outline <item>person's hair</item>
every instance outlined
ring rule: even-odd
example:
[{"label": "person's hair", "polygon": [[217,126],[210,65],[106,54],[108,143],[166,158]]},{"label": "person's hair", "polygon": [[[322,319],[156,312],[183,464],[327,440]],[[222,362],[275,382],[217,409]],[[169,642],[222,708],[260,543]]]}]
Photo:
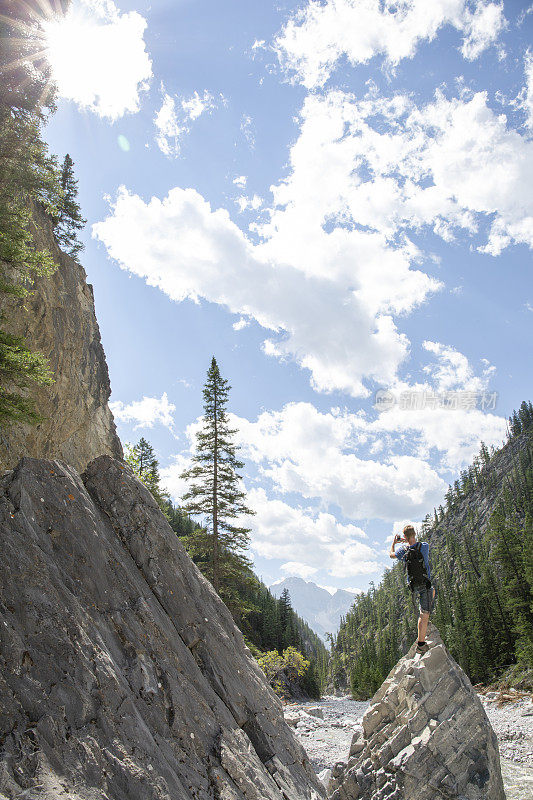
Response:
[{"label": "person's hair", "polygon": [[403,533],[406,538],[416,537],[416,532],[414,528],[411,524],[409,524],[404,527],[403,532]]}]

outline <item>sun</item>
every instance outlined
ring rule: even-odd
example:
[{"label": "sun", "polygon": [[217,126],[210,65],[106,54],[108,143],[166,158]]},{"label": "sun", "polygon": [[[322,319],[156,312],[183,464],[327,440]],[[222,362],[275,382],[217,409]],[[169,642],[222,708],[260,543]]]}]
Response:
[{"label": "sun", "polygon": [[42,94],[50,93],[53,84],[56,88],[58,97],[75,102],[79,108],[94,112],[113,121],[126,113],[136,113],[140,107],[140,94],[148,89],[152,73],[152,63],[143,37],[147,24],[145,18],[136,11],[121,12],[112,0],[75,0],[65,12],[66,0],[16,0],[15,9],[7,16],[0,14],[0,25],[12,31],[1,43],[9,46],[8,64],[0,65],[1,76],[10,75],[9,82],[22,84],[34,81],[37,72],[39,83],[47,82]]},{"label": "sun", "polygon": [[60,95],[66,98],[75,97],[91,99],[93,95],[94,71],[98,71],[98,61],[101,56],[101,27],[87,13],[83,6],[78,5],[69,9],[65,15],[55,15],[44,21],[42,27],[47,60],[50,65],[54,82]]}]

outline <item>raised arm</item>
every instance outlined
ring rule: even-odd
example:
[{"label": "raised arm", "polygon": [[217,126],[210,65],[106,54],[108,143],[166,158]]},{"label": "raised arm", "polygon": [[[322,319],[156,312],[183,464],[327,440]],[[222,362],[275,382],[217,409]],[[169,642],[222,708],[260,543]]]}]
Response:
[{"label": "raised arm", "polygon": [[389,557],[392,558],[396,558],[397,556],[394,549],[396,544],[400,541],[401,541],[401,536],[397,533],[394,537],[389,553]]}]

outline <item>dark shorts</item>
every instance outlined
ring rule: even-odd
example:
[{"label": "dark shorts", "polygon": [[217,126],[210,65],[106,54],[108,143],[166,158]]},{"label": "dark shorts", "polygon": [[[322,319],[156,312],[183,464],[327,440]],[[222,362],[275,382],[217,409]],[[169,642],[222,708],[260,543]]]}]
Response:
[{"label": "dark shorts", "polygon": [[413,591],[413,595],[416,600],[418,600],[419,607],[421,612],[429,613],[433,610],[434,602],[434,587],[424,584],[414,586]]}]

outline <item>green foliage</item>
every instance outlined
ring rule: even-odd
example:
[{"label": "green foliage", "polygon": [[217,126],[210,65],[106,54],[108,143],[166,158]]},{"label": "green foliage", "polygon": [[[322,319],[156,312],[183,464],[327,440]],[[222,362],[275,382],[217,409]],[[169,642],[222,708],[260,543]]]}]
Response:
[{"label": "green foliage", "polygon": [[62,194],[58,215],[55,219],[55,234],[59,245],[65,252],[78,262],[79,253],[83,248],[83,244],[78,241],[77,232],[85,226],[86,221],[82,216],[80,207],[76,200],[78,192],[78,182],[74,176],[72,158],[67,153],[62,164],[60,181]]},{"label": "green foliage", "polygon": [[[507,444],[491,453],[483,443],[473,463],[449,489],[446,495],[446,510],[440,508],[424,519],[421,537],[430,543],[432,572],[438,588],[436,608],[432,617],[453,657],[461,664],[473,682],[490,682],[515,663],[527,670],[533,668],[533,417],[531,403],[522,403],[518,412],[512,415]],[[368,697],[374,693],[398,659],[411,645],[416,634],[417,612],[406,584],[403,564],[397,563],[384,574],[380,585],[359,596],[341,624],[338,634],[333,641],[329,670],[334,685],[350,685],[354,697]]]},{"label": "green foliage", "polygon": [[161,488],[159,470],[159,464],[152,445],[142,437],[137,444],[126,443],[124,450],[125,454],[124,460],[129,464],[135,474],[150,491],[163,512],[167,509],[169,500],[169,494]]},{"label": "green foliage", "polygon": [[[13,336],[0,328],[0,426],[12,421],[36,423],[40,422],[44,419],[35,409],[33,401],[20,391],[30,386],[34,383],[43,384],[49,384],[53,382],[53,375],[44,356],[39,353],[30,351],[21,337]],[[0,324],[2,319],[0,314]]]},{"label": "green foliage", "polygon": [[204,561],[204,568],[216,591],[230,599],[228,593],[233,582],[239,575],[244,576],[252,565],[246,553],[249,547],[249,528],[235,523],[238,517],[255,513],[245,505],[245,493],[241,488],[241,477],[237,472],[245,465],[235,456],[239,447],[234,441],[236,430],[230,428],[227,409],[228,396],[230,388],[228,381],[222,378],[215,358],[213,356],[203,391],[204,405],[203,427],[196,433],[196,450],[191,468],[185,471],[181,477],[189,482],[189,489],[183,497],[184,506],[189,514],[201,517],[205,522],[204,534],[198,537],[196,544],[196,557]]},{"label": "green foliage", "polygon": [[[49,80],[49,69],[42,56],[36,56],[38,37],[38,16],[29,16],[24,4],[11,4],[0,20],[0,36],[2,43],[2,80],[0,84],[0,303],[8,297],[23,299],[32,293],[36,277],[48,277],[55,271],[56,266],[48,249],[39,245],[34,210],[37,206],[55,220],[64,208],[75,226],[74,218],[81,220],[79,209],[71,197],[75,182],[70,168],[64,192],[56,158],[50,155],[42,136],[42,127],[49,112],[54,110],[54,92]],[[31,350],[23,338],[9,333],[9,322],[3,309],[0,314],[0,424],[19,422],[38,423],[44,419],[35,408],[34,400],[28,392],[33,386],[53,383],[53,374],[44,355]]]},{"label": "green foliage", "polygon": [[[4,294],[23,299],[30,293],[33,280],[38,276],[50,276],[56,268],[47,249],[36,247],[32,231],[31,203],[38,202],[46,209],[53,210],[60,197],[54,158],[48,156],[46,146],[40,136],[40,120],[37,113],[0,105],[0,303]],[[35,409],[34,403],[25,390],[33,385],[50,384],[53,380],[53,375],[44,356],[31,350],[22,338],[8,333],[6,314],[0,310],[0,422],[41,422],[42,418]]]},{"label": "green foliage", "polygon": [[275,650],[269,651],[258,658],[258,662],[274,690],[280,697],[288,699],[287,688],[287,683],[297,684],[301,685],[307,675],[308,675],[311,664],[295,647],[289,645],[281,654]]}]

